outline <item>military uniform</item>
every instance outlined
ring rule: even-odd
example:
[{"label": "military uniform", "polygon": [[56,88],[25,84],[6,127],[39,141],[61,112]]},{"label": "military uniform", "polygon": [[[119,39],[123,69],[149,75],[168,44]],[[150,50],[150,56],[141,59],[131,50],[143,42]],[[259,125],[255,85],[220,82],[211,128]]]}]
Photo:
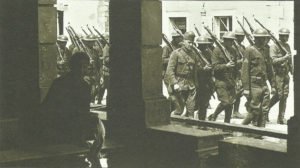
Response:
[{"label": "military uniform", "polygon": [[[162,54],[163,70],[162,75],[164,78],[164,76],[166,72],[167,67],[170,57],[170,56],[173,51],[168,45],[167,45],[163,47],[162,50]],[[176,44],[172,41],[171,43],[175,50],[181,47],[179,46],[181,45]]]},{"label": "military uniform", "polygon": [[[203,57],[208,61],[210,65],[208,65],[200,58],[197,65],[197,80],[198,84],[197,93],[197,99],[198,119],[201,120],[205,120],[207,112],[207,109],[209,105],[209,101],[214,91],[213,71],[212,69],[211,62],[212,52],[209,48],[210,43],[207,38],[203,37],[198,37],[196,41],[197,44],[198,42],[198,48],[200,51]],[[200,46],[203,45],[205,46]]]},{"label": "military uniform", "polygon": [[214,68],[215,84],[217,95],[220,102],[215,111],[212,115],[209,116],[209,120],[216,120],[217,116],[224,110],[225,110],[225,117],[224,122],[230,122],[231,115],[233,106],[234,101],[235,103],[236,93],[236,84],[235,80],[236,76],[236,68],[239,64],[235,64],[232,66],[227,66],[231,61],[236,62],[236,50],[231,46],[233,45],[227,46],[225,44],[225,40],[233,40],[231,41],[232,43],[235,38],[235,34],[231,32],[228,32],[223,35],[225,52],[227,53],[231,60],[228,59],[223,53],[219,47],[216,47],[214,51],[213,52],[212,60],[212,64]]},{"label": "military uniform", "polygon": [[103,49],[103,62],[102,77],[102,81],[101,86],[99,92],[98,100],[98,104],[101,104],[101,102],[103,98],[105,91],[108,87],[109,83],[109,51],[110,49],[109,45],[105,45],[105,47]]},{"label": "military uniform", "polygon": [[59,35],[57,39],[57,53],[58,51],[57,60],[57,71],[58,71],[57,75],[58,77],[64,75],[68,72],[70,71],[69,65],[69,61],[71,56],[72,55],[70,51],[66,46],[67,40],[68,42],[68,37],[63,35]]},{"label": "military uniform", "polygon": [[[267,53],[268,51],[264,45],[260,46],[256,44],[247,48],[246,47],[245,58],[242,67],[242,77],[243,87],[245,91],[249,91],[248,102],[249,106],[248,110],[248,114],[243,123],[245,125],[249,124],[252,121],[257,121],[257,126],[261,127],[265,127],[266,115],[269,110],[270,96],[270,92],[266,81],[269,80],[269,81],[273,87],[273,71],[272,66],[271,59]],[[268,37],[268,33],[263,29],[256,29],[254,33],[255,38],[262,37]]]},{"label": "military uniform", "polygon": [[[98,96],[100,87],[100,82],[103,65],[103,58],[101,52],[98,47],[97,47],[94,45],[89,47],[87,45],[86,47],[87,53],[90,57],[91,61],[89,69],[89,74],[84,79],[90,84],[91,88],[91,102],[95,102]],[[89,35],[84,38],[83,37],[83,41],[95,41],[96,37],[93,35]],[[73,53],[75,53],[79,51],[78,47],[74,48]]]},{"label": "military uniform", "polygon": [[[237,70],[236,75],[236,100],[233,107],[233,113],[232,117],[235,118],[244,118],[239,112],[240,100],[242,96],[243,90],[241,79],[241,66],[240,66],[235,70]],[[245,53],[246,48],[242,43],[245,37],[244,31],[241,29],[236,29],[235,31],[237,46],[236,53],[240,52],[244,57]],[[237,56],[237,61],[241,63],[243,59],[238,53]]]},{"label": "military uniform", "polygon": [[[270,47],[270,55],[273,61],[273,66],[275,74],[275,86],[276,92],[272,98],[271,97],[270,108],[276,104],[279,100],[279,113],[277,122],[280,124],[283,124],[283,121],[286,107],[286,103],[289,92],[289,84],[290,78],[288,73],[289,73],[293,74],[293,70],[292,63],[290,59],[285,59],[281,52],[279,48],[276,44],[275,44]],[[281,41],[279,41],[279,42],[284,49],[289,53],[291,53],[291,50],[289,44]]]},{"label": "military uniform", "polygon": [[[195,79],[196,75],[195,67],[196,65],[196,61],[197,57],[195,52],[187,47],[188,46],[183,45],[182,47],[172,52],[167,68],[165,77],[169,84],[172,89],[172,93],[176,98],[178,102],[178,107],[176,107],[175,114],[180,114],[184,111],[184,106],[186,106],[188,116],[192,117],[195,110],[196,87]],[[186,32],[184,38],[192,42],[195,36],[192,32]],[[175,89],[175,85],[180,87],[177,89]]]}]

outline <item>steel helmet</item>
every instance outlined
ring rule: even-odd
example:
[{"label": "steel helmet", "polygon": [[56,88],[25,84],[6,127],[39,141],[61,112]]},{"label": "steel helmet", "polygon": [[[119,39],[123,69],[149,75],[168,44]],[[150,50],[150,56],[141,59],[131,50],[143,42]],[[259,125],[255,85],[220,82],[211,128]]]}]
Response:
[{"label": "steel helmet", "polygon": [[185,32],[184,36],[184,40],[194,41],[195,37],[195,33],[192,31],[187,31],[189,32]]},{"label": "steel helmet", "polygon": [[82,39],[85,41],[96,41],[97,37],[94,35],[91,34],[86,36]]},{"label": "steel helmet", "polygon": [[281,28],[279,31],[279,35],[289,35],[290,34],[290,30],[286,28]]},{"label": "steel helmet", "polygon": [[238,28],[234,30],[236,31],[234,32],[236,36],[237,35],[245,35],[244,31],[242,30],[244,29]]},{"label": "steel helmet", "polygon": [[67,42],[68,41],[68,37],[64,35],[60,35],[57,37],[57,41],[63,42]]},{"label": "steel helmet", "polygon": [[199,36],[196,40],[196,43],[201,44],[210,44],[212,43],[208,40],[209,39],[203,36]]},{"label": "steel helmet", "polygon": [[[204,36],[208,39],[211,40],[213,40],[210,34],[206,33]],[[214,34],[213,34],[214,36],[216,35]]]},{"label": "steel helmet", "polygon": [[235,40],[236,38],[235,37],[235,33],[231,32],[227,32],[223,35],[223,39],[231,39]]},{"label": "steel helmet", "polygon": [[255,30],[254,29],[253,36],[256,37],[269,37],[269,36],[268,32],[264,29],[263,28],[259,28]]}]

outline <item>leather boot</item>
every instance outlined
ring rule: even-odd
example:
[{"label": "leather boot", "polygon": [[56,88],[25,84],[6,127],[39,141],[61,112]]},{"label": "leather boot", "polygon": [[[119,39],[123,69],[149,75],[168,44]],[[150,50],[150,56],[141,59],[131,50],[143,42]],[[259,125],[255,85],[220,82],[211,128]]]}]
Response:
[{"label": "leather boot", "polygon": [[242,123],[243,125],[247,125],[251,123],[251,122],[254,118],[254,115],[252,113],[248,113],[246,117],[243,121]]},{"label": "leather boot", "polygon": [[227,105],[225,108],[225,117],[224,122],[226,123],[230,123],[231,115],[232,113],[233,105]]},{"label": "leather boot", "polygon": [[286,124],[284,117],[286,108],[286,98],[284,99],[279,102],[279,112],[277,122],[279,124]]},{"label": "leather boot", "polygon": [[225,106],[222,104],[220,102],[216,109],[214,113],[209,116],[208,119],[210,121],[216,121],[217,116],[225,109]]}]

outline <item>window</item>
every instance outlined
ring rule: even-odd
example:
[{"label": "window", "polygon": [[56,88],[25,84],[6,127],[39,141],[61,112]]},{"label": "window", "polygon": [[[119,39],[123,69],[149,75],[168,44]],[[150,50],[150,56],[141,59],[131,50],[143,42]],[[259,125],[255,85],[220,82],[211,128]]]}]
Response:
[{"label": "window", "polygon": [[183,34],[186,32],[186,17],[171,17],[169,18],[171,22],[175,24],[181,31]]},{"label": "window", "polygon": [[215,17],[217,28],[216,32],[217,31],[219,31],[219,37],[222,37],[223,36],[225,32],[230,31],[232,31],[232,16],[218,16],[216,17]]}]

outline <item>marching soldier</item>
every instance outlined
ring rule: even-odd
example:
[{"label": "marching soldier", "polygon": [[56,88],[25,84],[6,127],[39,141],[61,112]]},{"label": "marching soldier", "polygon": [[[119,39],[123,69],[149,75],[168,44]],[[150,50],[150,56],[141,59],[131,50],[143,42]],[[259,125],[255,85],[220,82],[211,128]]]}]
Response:
[{"label": "marching soldier", "polygon": [[[171,53],[172,53],[172,49],[167,45],[162,48],[163,51],[162,52],[163,69],[163,71],[162,76],[164,77],[170,57]],[[172,32],[172,39],[171,44],[174,48],[175,50],[181,47],[180,46],[179,44],[183,41],[181,40],[183,40],[181,36],[181,35],[176,32]]]},{"label": "marching soldier", "polygon": [[[110,46],[107,44],[103,43],[104,47],[102,51],[103,55],[103,64],[102,73],[102,77],[100,82],[101,84],[99,92],[98,100],[98,104],[101,104],[101,102],[103,98],[105,91],[108,87],[109,83],[109,54]],[[109,36],[107,35],[105,35],[106,41],[109,41]]]},{"label": "marching soldier", "polygon": [[255,44],[246,48],[245,54],[245,58],[243,62],[242,69],[242,79],[244,90],[244,94],[247,98],[249,107],[247,116],[244,120],[242,124],[245,125],[249,124],[252,121],[256,121],[256,126],[261,127],[265,127],[266,121],[266,115],[269,110],[270,94],[268,86],[266,81],[268,80],[273,88],[273,71],[272,66],[271,59],[267,53],[267,50],[265,46],[266,38],[270,37],[266,30],[259,28],[254,31],[253,33]]},{"label": "marching soldier", "polygon": [[224,110],[225,110],[225,117],[224,122],[230,123],[231,116],[234,100],[235,102],[236,93],[235,86],[236,88],[235,77],[235,67],[239,66],[231,60],[234,60],[236,56],[236,50],[232,47],[233,45],[233,40],[235,40],[235,34],[232,32],[228,32],[224,34],[223,38],[224,42],[223,43],[225,50],[226,54],[232,59],[227,58],[219,47],[216,47],[213,52],[212,60],[212,64],[214,68],[215,84],[217,94],[220,102],[217,107],[215,111],[212,115],[209,116],[209,120],[215,121],[218,115]]},{"label": "marching soldier", "polygon": [[[242,114],[239,112],[240,100],[242,96],[243,89],[242,86],[241,77],[241,73],[240,69],[237,69],[237,76],[236,83],[237,81],[236,90],[236,100],[233,107],[233,113],[232,118],[240,118],[240,119],[244,118]],[[244,55],[246,47],[241,43],[244,41],[245,37],[244,31],[240,28],[239,28],[235,30],[235,34],[237,45],[238,43],[238,48],[242,55]],[[242,58],[241,58],[238,59],[241,63],[243,58]]]},{"label": "marching soldier", "polygon": [[[89,75],[85,77],[85,79],[90,85],[92,89],[91,90],[91,102],[94,103],[98,96],[100,85],[100,80],[101,76],[100,76],[102,68],[102,59],[100,50],[96,47],[95,48],[96,36],[91,34],[92,35],[88,35],[83,38],[82,39],[82,43],[83,41],[87,53],[90,57],[91,58],[91,62],[88,70],[90,71],[88,73]],[[75,53],[79,51],[78,47],[74,48],[73,53]]]},{"label": "marching soldier", "polygon": [[[163,65],[162,70],[163,68],[162,75],[164,82],[165,85],[168,90],[169,98],[170,101],[171,99],[171,109],[172,111],[175,110],[173,113],[178,114],[180,114],[180,106],[176,97],[173,93],[172,95],[172,90],[169,86],[169,82],[168,81],[165,77],[166,71],[172,50],[170,47],[170,46],[167,45],[162,48],[162,59]],[[172,32],[172,39],[171,43],[172,47],[174,47],[175,50],[179,48],[180,48],[180,44],[182,41],[183,40],[180,34],[176,32]]]},{"label": "marching soldier", "polygon": [[183,112],[185,105],[187,110],[187,116],[193,117],[194,112],[195,108],[196,90],[196,86],[195,79],[196,73],[195,69],[197,56],[193,50],[193,46],[195,35],[192,31],[184,33],[184,39],[182,43],[182,47],[172,52],[167,68],[165,77],[168,81],[172,89],[172,92],[178,101],[178,105],[177,109],[174,114],[179,116]]},{"label": "marching soldier", "polygon": [[279,31],[279,42],[282,47],[287,51],[286,55],[282,55],[280,48],[275,44],[270,47],[270,55],[273,61],[273,66],[275,74],[275,90],[271,90],[274,94],[270,102],[269,108],[273,107],[279,100],[279,112],[277,120],[278,125],[279,124],[283,124],[285,123],[284,118],[286,107],[287,98],[289,93],[289,79],[290,81],[289,72],[293,75],[293,67],[291,59],[291,50],[289,45],[287,42],[289,38],[290,31],[289,30],[285,28],[281,28]]},{"label": "marching soldier", "polygon": [[214,41],[209,34],[205,34],[205,36],[208,40],[210,43],[209,48],[212,52],[215,48],[214,43]]},{"label": "marching soldier", "polygon": [[58,76],[61,76],[65,74],[69,71],[69,61],[71,56],[71,52],[69,50],[66,46],[66,45],[68,41],[68,37],[64,35],[59,35],[57,39],[57,48],[58,52],[57,63]]},{"label": "marching soldier", "polygon": [[203,61],[199,61],[198,66],[197,80],[198,84],[197,93],[198,119],[201,120],[205,120],[207,112],[207,109],[209,105],[209,101],[214,91],[214,82],[212,76],[212,70],[211,61],[212,53],[210,49],[208,48],[211,44],[211,42],[205,37],[201,36],[196,39],[196,43],[198,44],[198,48],[201,52],[201,53],[206,60],[210,62],[207,64]]}]

